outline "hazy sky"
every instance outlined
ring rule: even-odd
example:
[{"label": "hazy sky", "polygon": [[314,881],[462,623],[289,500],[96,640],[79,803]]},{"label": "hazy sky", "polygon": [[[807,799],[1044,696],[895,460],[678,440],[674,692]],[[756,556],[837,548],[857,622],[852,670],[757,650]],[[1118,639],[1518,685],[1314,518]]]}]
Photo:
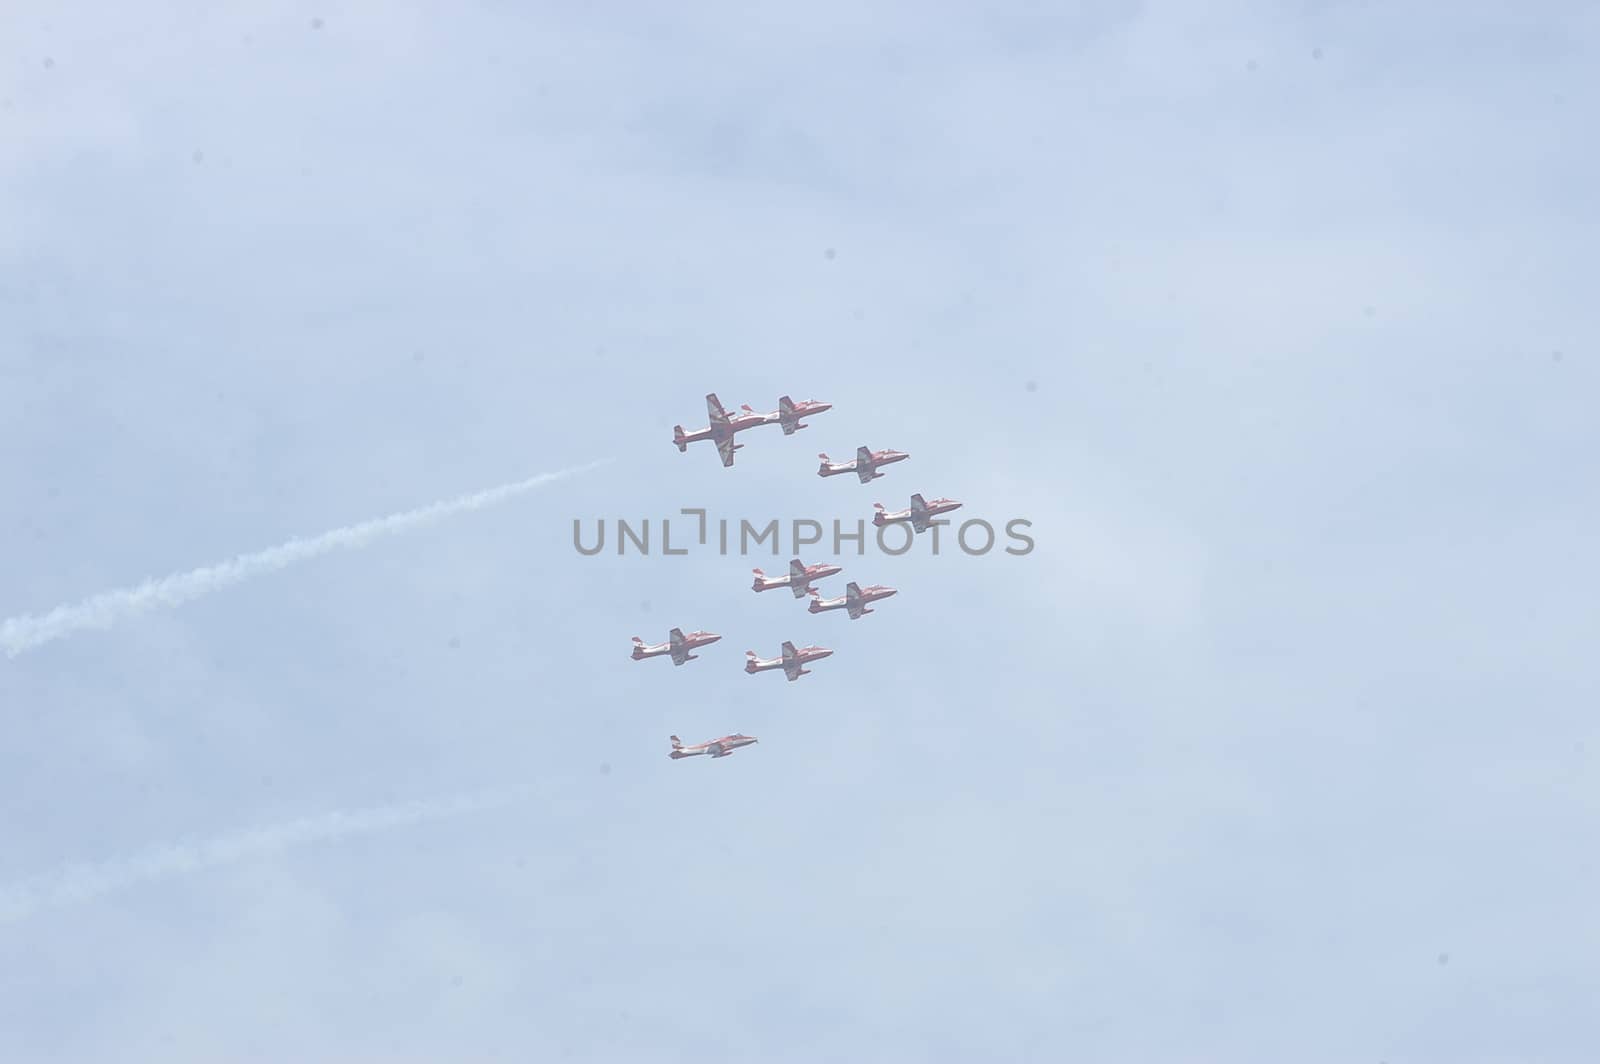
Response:
[{"label": "hazy sky", "polygon": [[[616,462],[503,503],[0,660],[0,892],[75,871],[80,893],[0,922],[0,1059],[34,1062],[869,1061],[1592,1062],[1600,1045],[1600,815],[1599,312],[1595,306],[1600,16],[1583,4],[1180,3],[679,5],[682,10],[511,3],[11,3],[0,14],[0,538],[0,615],[11,617],[599,457]],[[856,520],[918,492],[964,500],[962,516],[1033,521],[1030,555],[846,555],[842,577],[901,589],[859,622],[750,589],[749,570],[787,557],[578,555],[571,521],[652,520],[704,506],[714,518]],[[755,429],[734,468],[670,447],[672,425],[703,426],[705,392],[769,411],[782,393],[836,404],[795,437]],[[628,661],[629,636],[661,641],[674,624],[725,635],[688,666]],[[873,485],[815,477],[817,451],[844,458],[860,445],[913,452]],[[798,684],[740,667],[788,639],[837,649]],[[668,733],[696,742],[736,730],[763,741],[727,760],[669,761]],[[406,826],[393,808],[510,788],[519,796]]]}]

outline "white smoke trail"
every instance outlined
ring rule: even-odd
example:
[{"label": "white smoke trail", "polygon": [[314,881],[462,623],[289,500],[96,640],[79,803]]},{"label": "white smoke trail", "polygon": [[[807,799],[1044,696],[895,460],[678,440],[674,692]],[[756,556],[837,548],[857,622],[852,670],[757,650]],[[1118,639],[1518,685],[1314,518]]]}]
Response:
[{"label": "white smoke trail", "polygon": [[60,606],[44,614],[13,617],[0,624],[0,643],[9,657],[79,631],[108,628],[122,620],[161,607],[173,607],[247,580],[340,549],[358,548],[384,536],[417,528],[453,515],[498,504],[548,482],[585,472],[612,460],[604,459],[581,466],[546,474],[309,537],[293,539],[277,547],[235,557],[229,561],[148,581],[137,586],[98,594],[76,604]]},{"label": "white smoke trail", "polygon": [[179,843],[120,860],[74,867],[0,887],[0,924],[19,922],[43,910],[84,902],[127,888],[312,843],[336,841],[354,835],[418,824],[511,804],[531,794],[527,787],[516,787],[427,801],[421,801],[326,814],[200,841]]}]

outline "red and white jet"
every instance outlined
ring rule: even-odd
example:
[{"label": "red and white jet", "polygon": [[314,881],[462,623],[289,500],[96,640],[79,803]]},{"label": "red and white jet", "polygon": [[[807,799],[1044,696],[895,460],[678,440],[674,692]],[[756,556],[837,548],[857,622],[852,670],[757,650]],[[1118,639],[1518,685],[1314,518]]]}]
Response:
[{"label": "red and white jet", "polygon": [[730,756],[736,749],[758,743],[758,738],[736,734],[698,744],[684,745],[677,735],[670,736],[671,750],[669,757],[674,760],[687,757],[700,756],[709,756],[715,758]]},{"label": "red and white jet", "polygon": [[669,631],[669,642],[646,646],[639,636],[632,637],[633,647],[631,657],[636,661],[657,656],[670,655],[674,666],[680,666],[690,660],[695,660],[699,656],[690,652],[720,640],[722,636],[704,631],[697,631],[686,634],[680,628],[674,627]]},{"label": "red and white jet", "polygon": [[825,452],[818,455],[822,462],[818,475],[822,477],[826,477],[853,472],[857,474],[860,482],[865,483],[885,475],[878,471],[880,467],[905,460],[910,457],[909,453],[893,450],[871,451],[864,445],[857,449],[855,458],[849,461],[834,463]]},{"label": "red and white jet", "polygon": [[709,439],[714,442],[724,467],[733,465],[735,451],[743,446],[734,442],[735,434],[762,425],[774,423],[778,414],[758,414],[747,404],[742,406],[739,413],[731,416],[725,411],[714,392],[705,396],[710,424],[707,428],[686,433],[680,424],[674,426],[674,442],[681,453],[686,451],[688,443]]},{"label": "red and white jet", "polygon": [[801,418],[831,410],[832,404],[814,400],[807,400],[796,403],[788,395],[780,396],[778,412],[766,416],[779,424],[784,435],[791,435],[796,431],[810,426],[801,423]]},{"label": "red and white jet", "polygon": [[882,503],[874,503],[874,525],[879,527],[896,522],[910,522],[915,533],[922,533],[928,528],[936,516],[960,508],[963,504],[952,499],[938,498],[929,502],[920,494],[913,494],[910,499],[910,508],[895,512],[887,512]]},{"label": "red and white jet", "polygon": [[752,651],[747,651],[747,659],[745,671],[750,674],[781,668],[790,682],[794,681],[812,671],[803,667],[807,663],[832,655],[835,651],[817,646],[809,646],[797,649],[791,641],[785,641],[782,645],[782,657],[770,659],[761,659]]},{"label": "red and white jet", "polygon": [[808,606],[808,612],[815,614],[831,610],[845,609],[852,620],[876,611],[868,607],[870,603],[897,594],[897,589],[882,585],[871,585],[864,589],[853,581],[846,584],[846,595],[830,599],[820,599],[820,591],[813,589],[810,593],[812,600]]},{"label": "red and white jet", "polygon": [[761,568],[753,569],[754,577],[753,590],[757,592],[783,587],[790,587],[795,598],[802,598],[809,592],[811,582],[831,576],[842,572],[842,566],[820,563],[808,566],[803,564],[799,558],[793,558],[790,563],[788,574],[781,577],[767,577]]}]

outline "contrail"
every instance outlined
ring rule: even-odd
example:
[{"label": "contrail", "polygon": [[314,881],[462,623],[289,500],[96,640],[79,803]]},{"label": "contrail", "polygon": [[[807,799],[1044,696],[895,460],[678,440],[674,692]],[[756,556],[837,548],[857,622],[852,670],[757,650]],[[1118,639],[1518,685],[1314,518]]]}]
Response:
[{"label": "contrail", "polygon": [[174,607],[257,576],[340,549],[359,548],[383,536],[417,528],[454,515],[495,505],[546,483],[581,473],[612,461],[608,458],[565,470],[545,474],[306,538],[296,538],[276,547],[236,557],[232,560],[145,582],[137,586],[98,594],[73,605],[60,606],[44,614],[13,617],[0,624],[0,642],[9,657],[79,631],[109,628],[120,621],[160,607]]},{"label": "contrail", "polygon": [[423,823],[511,804],[531,794],[528,787],[515,787],[436,799],[325,814],[258,829],[224,835],[205,841],[180,843],[119,860],[73,867],[0,887],[0,924],[21,921],[43,910],[84,902],[127,888],[312,843],[336,841],[354,835]]}]

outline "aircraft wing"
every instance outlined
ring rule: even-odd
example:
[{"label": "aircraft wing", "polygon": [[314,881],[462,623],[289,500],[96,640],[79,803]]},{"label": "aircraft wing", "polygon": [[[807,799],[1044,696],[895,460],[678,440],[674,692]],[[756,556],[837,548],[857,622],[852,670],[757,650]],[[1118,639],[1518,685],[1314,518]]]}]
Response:
[{"label": "aircraft wing", "polygon": [[856,471],[859,482],[864,484],[874,479],[875,471],[871,465],[863,465],[858,461],[856,465]]},{"label": "aircraft wing", "polygon": [[734,461],[734,453],[736,446],[733,436],[729,436],[717,442],[717,449],[723,465],[728,468]]},{"label": "aircraft wing", "polygon": [[793,681],[797,679],[802,671],[802,663],[795,659],[786,659],[783,670],[788,680]]},{"label": "aircraft wing", "polygon": [[865,445],[858,447],[856,454],[856,462],[860,465],[870,465],[872,462],[871,452]]},{"label": "aircraft wing", "polygon": [[708,415],[712,426],[726,426],[729,421],[727,414],[715,393],[711,393],[706,396]]}]

